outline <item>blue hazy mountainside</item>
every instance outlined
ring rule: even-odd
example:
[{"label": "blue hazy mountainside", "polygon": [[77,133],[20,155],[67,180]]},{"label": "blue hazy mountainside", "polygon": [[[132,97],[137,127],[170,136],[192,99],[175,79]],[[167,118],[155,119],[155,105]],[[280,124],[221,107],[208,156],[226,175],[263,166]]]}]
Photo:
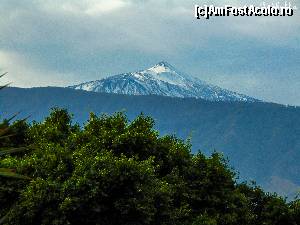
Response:
[{"label": "blue hazy mountainside", "polygon": [[192,137],[193,151],[201,150],[207,154],[215,150],[222,152],[229,158],[231,164],[240,174],[240,179],[254,180],[268,190],[277,192],[284,195],[292,196],[300,186],[300,107],[285,106],[277,104],[254,101],[249,102],[237,101],[210,101],[193,98],[177,98],[153,95],[141,96],[101,93],[91,92],[66,88],[58,88],[47,87],[26,89],[18,88],[6,88],[0,92],[0,111],[1,119],[10,117],[17,112],[21,112],[20,117],[30,116],[29,120],[41,120],[47,115],[52,107],[61,107],[66,108],[75,115],[73,121],[83,125],[87,120],[90,112],[111,114],[117,111],[124,111],[130,119],[141,113],[152,116],[155,120],[157,129],[163,134],[172,133],[184,139]]}]

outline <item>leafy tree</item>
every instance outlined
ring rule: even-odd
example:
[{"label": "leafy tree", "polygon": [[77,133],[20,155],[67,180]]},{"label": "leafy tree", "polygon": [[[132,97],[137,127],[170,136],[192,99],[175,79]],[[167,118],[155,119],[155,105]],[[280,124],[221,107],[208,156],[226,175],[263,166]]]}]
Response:
[{"label": "leafy tree", "polygon": [[[1,201],[0,212],[0,225],[7,217],[3,217],[6,213],[8,208],[12,206],[13,202],[16,201],[18,195],[23,187],[24,179],[29,179],[28,177],[15,173],[15,169],[12,169],[12,167],[6,166],[4,167],[0,167],[0,197]],[[10,121],[14,119],[15,115],[13,117],[0,123],[0,157],[4,155],[8,155],[14,153],[19,153],[25,150],[24,146],[25,134],[27,131],[28,126],[24,120],[16,121],[10,127]],[[4,177],[13,178],[21,178],[23,181],[9,180],[5,179]],[[0,90],[9,85],[7,84],[0,86]],[[1,74],[0,78],[4,76],[6,74]]]},{"label": "leafy tree", "polygon": [[290,212],[291,213],[294,220],[294,224],[300,224],[300,199],[297,199],[295,200],[289,204]]},{"label": "leafy tree", "polygon": [[[46,224],[88,224],[111,225],[123,224],[128,225],[241,225],[275,224],[294,225],[299,221],[299,205],[297,201],[287,205],[285,200],[276,195],[264,193],[259,187],[243,184],[237,184],[234,173],[222,155],[215,153],[208,157],[201,153],[194,155],[190,152],[190,143],[180,140],[173,136],[160,136],[157,131],[153,129],[154,123],[151,118],[141,115],[130,123],[123,113],[117,113],[111,116],[105,115],[98,117],[92,113],[88,122],[82,127],[72,123],[71,117],[65,109],[54,109],[43,122],[35,122],[31,125],[18,125],[15,129],[21,131],[17,139],[7,139],[7,145],[18,146],[18,144],[36,146],[33,150],[24,154],[6,155],[0,159],[0,166],[7,168],[16,168],[16,172],[31,177],[30,182],[22,180],[13,180],[14,184],[10,186],[12,194],[8,195],[8,190],[0,189],[1,210],[0,216],[6,215],[3,224]],[[6,178],[1,178],[1,186],[13,181]]]},{"label": "leafy tree", "polygon": [[[9,154],[17,152],[20,152],[25,150],[25,148],[21,147],[17,147],[23,143],[19,143],[23,138],[24,140],[24,136],[28,127],[26,123],[25,124],[25,120],[26,119],[15,122],[12,126],[9,125],[10,121],[14,119],[16,115],[7,120],[5,120],[1,123],[0,124],[0,156],[2,155]],[[27,179],[27,177],[14,173],[14,169],[8,168],[1,168],[0,166],[0,177],[3,176],[17,178]],[[0,90],[8,86],[10,84],[5,84],[7,85],[2,85],[0,86]],[[7,74],[5,73],[1,75],[0,74],[0,78]]]}]

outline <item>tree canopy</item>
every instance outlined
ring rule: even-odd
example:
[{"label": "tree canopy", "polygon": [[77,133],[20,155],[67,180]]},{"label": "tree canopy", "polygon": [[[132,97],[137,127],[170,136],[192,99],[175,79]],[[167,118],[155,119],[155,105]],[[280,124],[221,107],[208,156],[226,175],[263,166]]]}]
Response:
[{"label": "tree canopy", "polygon": [[153,128],[154,122],[151,118],[141,115],[130,123],[123,113],[117,113],[111,116],[106,115],[98,116],[91,114],[89,119],[83,127],[72,123],[71,117],[65,109],[54,109],[44,121],[28,124],[24,121],[18,121],[9,126],[16,134],[1,140],[0,148],[33,146],[33,150],[0,156],[0,167],[13,169],[18,173],[30,178],[30,180],[22,180],[9,177],[0,177],[0,216],[3,224],[44,225],[53,224],[146,225],[263,225],[291,225],[300,224],[300,204],[298,199],[290,203],[275,194],[266,193],[260,188],[254,185],[236,183],[236,175],[222,155],[215,153],[208,157],[201,153],[191,154],[190,142],[181,140],[172,135],[162,136]]}]

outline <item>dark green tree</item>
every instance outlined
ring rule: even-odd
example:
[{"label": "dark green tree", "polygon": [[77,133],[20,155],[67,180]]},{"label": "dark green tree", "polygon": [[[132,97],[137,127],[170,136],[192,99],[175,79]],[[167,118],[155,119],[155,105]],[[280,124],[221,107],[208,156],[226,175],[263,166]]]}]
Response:
[{"label": "dark green tree", "polygon": [[[11,186],[11,194],[9,198],[6,190],[0,189],[0,201],[6,203],[1,205],[0,215],[6,215],[3,224],[41,225],[55,224],[144,225],[256,225],[261,224],[296,225],[299,220],[299,204],[298,200],[288,205],[284,199],[274,194],[266,194],[258,187],[245,184],[237,184],[234,173],[222,155],[215,153],[208,157],[201,153],[194,155],[190,152],[191,147],[189,143],[178,139],[173,136],[160,136],[157,131],[153,129],[154,123],[151,118],[141,115],[131,122],[121,113],[117,113],[112,116],[105,115],[98,117],[92,113],[88,122],[82,127],[72,123],[71,117],[66,110],[54,109],[43,122],[35,122],[31,125],[20,125],[14,129],[23,131],[17,139],[7,139],[7,145],[13,145],[23,144],[36,146],[33,150],[23,154],[9,155],[3,156],[0,160],[0,167],[15,168],[17,173],[26,175],[31,178],[30,182],[15,180],[15,184]],[[8,178],[2,177],[1,184],[8,182]]]}]

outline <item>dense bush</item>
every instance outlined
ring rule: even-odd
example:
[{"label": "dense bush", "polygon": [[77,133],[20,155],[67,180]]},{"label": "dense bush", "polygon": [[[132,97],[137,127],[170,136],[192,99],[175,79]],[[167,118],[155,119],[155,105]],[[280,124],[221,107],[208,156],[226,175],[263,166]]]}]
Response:
[{"label": "dense bush", "polygon": [[236,183],[235,175],[221,155],[215,153],[208,157],[200,153],[194,155],[190,153],[190,144],[171,136],[160,136],[153,128],[153,119],[141,115],[131,122],[121,113],[110,116],[97,117],[93,113],[84,127],[72,124],[70,115],[64,110],[55,109],[42,123],[35,122],[30,126],[23,122],[12,125],[15,134],[0,143],[1,147],[34,146],[30,152],[21,152],[0,158],[0,167],[13,168],[20,174],[28,176],[31,180],[22,180],[5,177],[0,177],[0,214],[4,224],[20,224],[24,225],[57,224],[140,225],[146,224],[165,225],[262,225],[280,225],[299,224],[299,201],[288,203],[278,195],[264,193],[259,187]]}]

